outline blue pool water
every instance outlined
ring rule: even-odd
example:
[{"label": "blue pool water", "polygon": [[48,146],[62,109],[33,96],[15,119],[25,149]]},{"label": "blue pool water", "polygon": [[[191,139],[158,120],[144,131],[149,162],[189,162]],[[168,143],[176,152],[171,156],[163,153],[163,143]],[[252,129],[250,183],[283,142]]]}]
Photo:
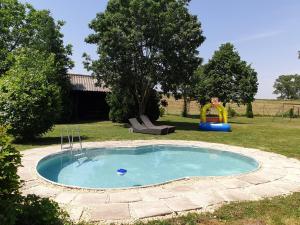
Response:
[{"label": "blue pool water", "polygon": [[[37,170],[40,175],[49,180],[61,184],[89,188],[119,188],[141,186],[162,183],[176,179],[195,176],[217,176],[234,175],[249,172],[257,169],[259,165],[254,159],[234,153],[196,147],[164,145],[154,145],[152,146],[143,146],[131,148],[109,148],[91,149],[87,150],[85,155],[80,158],[71,155],[70,152],[66,152],[48,157],[44,158],[38,163]],[[121,168],[128,170],[124,176],[117,175],[117,170]]]}]

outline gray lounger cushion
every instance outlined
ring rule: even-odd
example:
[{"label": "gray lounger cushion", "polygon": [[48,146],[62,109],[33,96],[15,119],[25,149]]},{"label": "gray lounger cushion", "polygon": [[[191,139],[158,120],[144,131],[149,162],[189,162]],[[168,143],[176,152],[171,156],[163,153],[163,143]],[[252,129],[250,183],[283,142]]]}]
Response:
[{"label": "gray lounger cushion", "polygon": [[155,126],[146,115],[141,115],[140,117],[142,121],[147,128],[162,128],[160,129],[166,128],[168,129],[168,133],[170,133],[174,132],[176,128],[175,126],[171,126],[165,125]]},{"label": "gray lounger cushion", "polygon": [[138,120],[135,118],[130,118],[129,121],[131,125],[134,132],[139,133],[150,134],[163,135],[168,133],[168,129],[166,128],[148,128],[140,124]]}]

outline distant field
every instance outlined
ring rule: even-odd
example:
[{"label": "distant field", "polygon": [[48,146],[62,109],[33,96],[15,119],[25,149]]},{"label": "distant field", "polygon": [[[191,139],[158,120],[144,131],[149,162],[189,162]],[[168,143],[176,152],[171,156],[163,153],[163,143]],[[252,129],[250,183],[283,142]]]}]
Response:
[{"label": "distant field", "polygon": [[[285,113],[286,113],[292,108],[294,108],[294,113],[299,116],[300,116],[300,101],[293,101],[271,100],[265,100],[257,99],[253,104],[253,111],[255,115],[266,116],[276,116],[274,115],[280,116]],[[167,114],[173,114],[178,115],[181,113],[183,106],[183,101],[182,99],[176,100],[172,97],[168,98],[166,98],[168,102],[168,106],[166,110]],[[196,101],[192,101],[189,108],[189,114],[194,115],[199,115],[200,111],[200,107],[199,105]],[[246,108],[244,105],[239,106],[236,104],[227,104],[231,106],[238,114],[242,115],[245,114]]]}]

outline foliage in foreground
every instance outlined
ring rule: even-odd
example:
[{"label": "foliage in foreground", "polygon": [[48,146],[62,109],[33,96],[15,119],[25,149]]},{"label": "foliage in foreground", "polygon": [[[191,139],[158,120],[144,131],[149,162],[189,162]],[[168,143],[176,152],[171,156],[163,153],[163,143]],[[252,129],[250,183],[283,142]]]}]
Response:
[{"label": "foliage in foreground", "polygon": [[152,91],[158,84],[164,92],[177,92],[179,86],[189,81],[195,70],[200,64],[202,60],[199,56],[198,47],[203,43],[204,39],[202,35],[201,25],[196,16],[190,14],[188,8],[189,0],[135,0],[129,1],[109,0],[105,12],[97,14],[96,18],[88,26],[95,32],[87,37],[86,42],[92,44],[96,44],[98,48],[99,59],[93,61],[86,55],[86,67],[93,71],[99,82],[114,88],[119,87],[123,93],[130,93],[138,104],[138,109],[139,114],[144,114]]},{"label": "foliage in foreground", "polygon": [[21,154],[11,145],[10,138],[7,136],[5,128],[0,126],[0,224],[7,225],[71,225],[72,223],[69,218],[67,213],[60,209],[57,203],[46,198],[41,198],[34,195],[29,195],[25,197],[20,194],[19,190],[21,183],[17,174],[17,170],[21,163]]},{"label": "foliage in foreground", "polygon": [[213,213],[200,213],[202,214],[191,213],[185,216],[177,217],[171,219],[150,221],[151,222],[138,222],[134,225],[187,225],[185,224],[194,225],[300,225],[300,193],[296,193],[285,197],[277,197],[270,199],[261,200],[261,201],[238,202],[225,205],[220,208]]},{"label": "foliage in foreground", "polygon": [[10,143],[10,138],[6,134],[6,129],[0,125],[0,224],[13,224],[15,215],[16,213],[15,209],[19,198],[19,192],[20,184],[19,177],[17,174],[17,169],[21,164],[21,156],[20,152],[15,149]]},{"label": "foliage in foreground", "polygon": [[61,109],[60,87],[53,83],[53,79],[55,79],[55,64],[53,55],[48,56],[38,51],[30,49],[22,49],[15,58],[15,63],[0,81],[0,124],[6,125],[10,126],[8,131],[16,138],[25,140],[30,139],[45,133],[51,128],[59,116]]}]

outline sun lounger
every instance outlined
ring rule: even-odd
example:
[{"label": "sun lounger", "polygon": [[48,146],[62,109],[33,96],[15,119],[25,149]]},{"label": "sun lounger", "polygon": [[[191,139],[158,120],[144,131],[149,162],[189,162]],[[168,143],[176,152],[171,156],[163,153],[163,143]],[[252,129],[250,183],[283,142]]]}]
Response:
[{"label": "sun lounger", "polygon": [[138,120],[135,118],[130,118],[129,121],[132,127],[133,131],[134,132],[138,133],[151,134],[160,135],[164,135],[168,133],[168,129],[166,128],[148,128],[140,124]]},{"label": "sun lounger", "polygon": [[146,115],[141,115],[140,117],[143,123],[147,128],[152,128],[150,129],[157,128],[163,129],[167,128],[168,129],[168,133],[170,133],[174,132],[176,128],[175,126],[171,126],[165,125],[155,126]]}]

